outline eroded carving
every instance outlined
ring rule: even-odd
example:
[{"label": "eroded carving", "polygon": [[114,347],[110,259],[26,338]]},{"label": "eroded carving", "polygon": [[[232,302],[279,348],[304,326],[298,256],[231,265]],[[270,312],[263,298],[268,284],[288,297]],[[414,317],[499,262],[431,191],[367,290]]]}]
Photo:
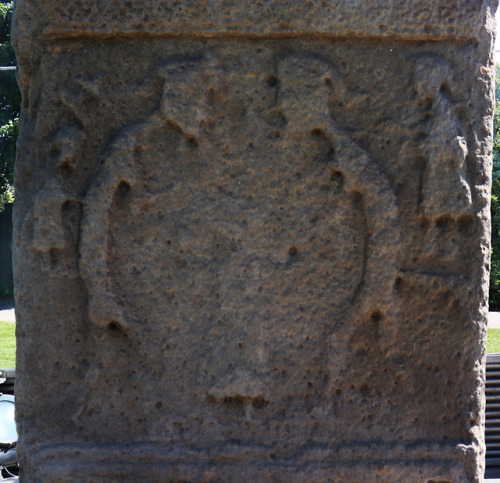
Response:
[{"label": "eroded carving", "polygon": [[451,68],[444,59],[429,54],[416,58],[415,79],[416,99],[421,111],[421,126],[424,132],[420,144],[420,150],[425,160],[425,166],[422,179],[421,196],[419,201],[421,212],[427,217],[434,220],[444,216],[456,219],[460,216],[470,215],[472,202],[470,185],[467,177],[465,164],[468,152],[466,139],[463,127],[455,109],[451,87]]},{"label": "eroded carving", "polygon": [[[275,72],[257,76],[251,71],[238,79],[222,80],[216,58],[169,60],[158,71],[165,79],[161,106],[146,121],[122,129],[104,155],[104,162],[86,196],[81,246],[81,268],[89,293],[89,316],[99,348],[92,378],[100,378],[98,367],[107,368],[106,382],[118,363],[112,354],[124,344],[138,348],[145,331],[160,344],[151,357],[164,353],[165,364],[175,372],[182,354],[184,370],[199,378],[197,394],[191,404],[212,407],[216,417],[230,417],[219,408],[238,406],[250,421],[262,407],[279,408],[290,391],[309,401],[307,412],[323,418],[328,412],[333,380],[347,351],[338,333],[353,331],[356,321],[372,317],[375,310],[387,316],[393,310],[392,285],[397,270],[396,251],[386,249],[399,241],[398,208],[392,188],[382,169],[335,123],[328,111],[328,98],[346,90],[334,67],[322,59],[297,54],[278,59]],[[227,110],[241,113],[241,124],[228,126],[224,123]],[[206,334],[196,344],[186,339],[191,331]],[[350,324],[339,325],[347,310],[354,310]],[[250,105],[239,93],[249,94],[260,101]],[[168,387],[175,379],[167,371],[162,377]],[[261,139],[260,143],[242,142],[241,137]],[[373,306],[374,292],[382,293]],[[204,320],[197,319],[196,312],[204,313]],[[248,136],[248,128],[255,130],[254,136]],[[190,82],[179,84],[178,77]],[[281,280],[287,281],[280,291]]]},{"label": "eroded carving", "polygon": [[[485,190],[487,141],[487,122],[466,105],[483,106],[487,74],[476,63],[474,44],[402,43],[395,41],[336,41],[318,37],[294,38],[162,38],[52,41],[46,48],[33,84],[17,176],[18,190],[19,335],[25,347],[20,361],[19,414],[26,419],[19,451],[48,479],[70,480],[75,460],[88,482],[116,472],[122,461],[150,462],[156,480],[228,479],[282,478],[364,480],[374,475],[365,468],[381,468],[376,477],[399,481],[429,479],[470,480],[480,451],[480,368],[476,365],[483,329],[479,310],[484,243],[482,221],[487,205]],[[432,210],[431,158],[443,154],[427,151],[426,136],[436,148],[431,127],[447,116],[453,120],[443,158],[455,157]],[[421,53],[443,59],[446,66],[436,78],[448,78],[441,93],[414,68]],[[33,225],[33,195],[37,193],[38,213],[57,221],[52,235]],[[64,271],[80,243],[81,270]],[[446,185],[462,196],[454,212]],[[458,136],[467,141],[467,156],[462,149]],[[35,378],[28,363],[36,360]],[[430,90],[433,102],[423,102]],[[64,425],[54,425],[49,413]],[[422,461],[432,461],[424,472]]]}]

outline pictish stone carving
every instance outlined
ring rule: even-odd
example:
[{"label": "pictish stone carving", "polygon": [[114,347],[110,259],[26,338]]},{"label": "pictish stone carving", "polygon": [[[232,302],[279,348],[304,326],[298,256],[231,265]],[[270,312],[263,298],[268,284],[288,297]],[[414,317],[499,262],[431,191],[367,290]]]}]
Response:
[{"label": "pictish stone carving", "polygon": [[451,10],[442,2],[349,2],[291,2],[289,6],[180,1],[177,7],[156,1],[141,9],[118,2],[18,1],[14,27],[23,105],[16,177],[15,246],[19,354],[17,395],[21,464],[26,480],[89,481],[134,480],[146,466],[151,481],[261,481],[480,481],[483,468],[482,397],[488,239],[487,217],[491,140],[492,69],[489,48],[493,2],[459,3]]}]

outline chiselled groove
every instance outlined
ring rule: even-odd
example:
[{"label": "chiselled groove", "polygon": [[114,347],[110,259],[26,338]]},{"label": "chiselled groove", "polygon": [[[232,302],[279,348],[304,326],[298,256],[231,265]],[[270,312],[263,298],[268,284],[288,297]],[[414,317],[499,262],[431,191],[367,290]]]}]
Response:
[{"label": "chiselled groove", "polygon": [[123,31],[117,32],[98,32],[89,30],[71,31],[62,30],[58,31],[54,30],[43,33],[42,41],[106,41],[129,40],[182,40],[186,39],[209,40],[287,40],[291,39],[304,40],[331,40],[341,42],[372,41],[395,41],[407,43],[440,43],[452,41],[456,44],[476,41],[476,36],[470,35],[460,35],[446,34],[440,35],[425,33],[410,34],[394,32],[390,33],[370,34],[359,32],[349,32],[345,34],[338,34],[326,32],[310,31],[295,31],[264,33],[240,32],[218,32],[214,33],[194,31],[170,32],[149,32],[140,30],[127,32]]},{"label": "chiselled groove", "polygon": [[351,193],[352,202],[356,209],[361,214],[360,225],[360,230],[363,234],[364,241],[362,251],[362,268],[359,280],[352,294],[350,302],[352,305],[357,299],[361,293],[365,282],[369,251],[368,249],[370,241],[369,230],[369,225],[363,203],[363,197],[361,193],[355,191]]},{"label": "chiselled groove", "polygon": [[459,282],[465,284],[470,282],[470,278],[466,277],[459,273],[447,272],[435,270],[436,271],[420,270],[406,269],[402,268],[404,269],[400,269],[400,272],[406,275],[416,277],[422,277],[431,279],[434,278]]},{"label": "chiselled groove", "polygon": [[[115,239],[113,235],[117,225],[121,223],[123,216],[123,212],[127,209],[130,202],[132,187],[126,180],[120,180],[113,195],[112,208],[109,212],[109,223],[107,245],[107,276],[109,279],[109,283],[113,286],[115,294],[119,294],[120,300],[128,307],[128,303],[126,293],[120,285],[116,269],[116,260],[113,254],[115,250]],[[122,324],[113,318],[113,313],[107,316],[112,321],[104,320],[107,324],[106,328],[111,332],[115,332],[122,331]]]},{"label": "chiselled groove", "polygon": [[[335,460],[341,464],[359,463],[359,458],[363,456],[363,465],[367,460],[375,464],[387,463],[388,459],[387,454],[391,454],[394,461],[403,465],[409,460],[430,459],[430,455],[435,455],[435,461],[437,465],[447,463],[455,459],[456,449],[450,444],[421,440],[404,446],[399,441],[355,441],[344,444],[337,447],[317,442],[310,441],[304,444],[305,453],[311,452],[310,462],[328,465],[328,458],[319,456],[315,451],[321,449],[335,456]],[[182,456],[165,451],[164,447],[139,440],[120,444],[115,443],[111,444],[93,443],[39,444],[35,444],[37,462],[50,458],[56,451],[62,462],[74,452],[82,453],[84,462],[86,458],[97,464],[107,463],[109,458],[120,462],[125,454],[135,460],[141,455],[143,459],[154,461],[159,457],[166,462],[178,462],[183,460]],[[212,454],[208,455],[206,451],[202,451],[197,447],[190,447],[188,461],[197,463],[214,462],[213,454],[218,454],[223,455],[226,461],[240,461],[240,451],[243,447],[248,453],[259,456],[273,450],[272,446],[261,444],[246,445],[237,441],[217,443],[212,444]],[[99,452],[93,452],[97,448]]]}]

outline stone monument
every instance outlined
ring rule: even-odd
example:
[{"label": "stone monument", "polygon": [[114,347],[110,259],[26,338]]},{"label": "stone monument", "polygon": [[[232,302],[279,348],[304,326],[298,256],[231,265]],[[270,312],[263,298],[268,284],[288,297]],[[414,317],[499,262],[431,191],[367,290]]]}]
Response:
[{"label": "stone monument", "polygon": [[350,0],[230,1],[18,0],[13,26],[23,107],[17,159],[14,252],[18,327],[17,410],[21,464],[25,481],[373,481],[436,482],[481,481],[484,465],[484,363],[487,303],[493,78],[492,41],[497,0]]}]

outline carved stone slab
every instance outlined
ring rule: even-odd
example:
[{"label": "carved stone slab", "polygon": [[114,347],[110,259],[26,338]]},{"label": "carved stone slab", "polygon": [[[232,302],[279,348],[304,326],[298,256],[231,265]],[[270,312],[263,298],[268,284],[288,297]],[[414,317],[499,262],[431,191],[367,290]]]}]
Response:
[{"label": "carved stone slab", "polygon": [[492,86],[491,39],[494,2],[341,2],[240,3],[204,2],[54,2],[18,0],[14,30],[24,102],[16,175],[15,252],[18,331],[17,403],[22,471],[27,481],[205,480],[209,481],[480,481],[483,469],[483,369],[487,278]]}]

